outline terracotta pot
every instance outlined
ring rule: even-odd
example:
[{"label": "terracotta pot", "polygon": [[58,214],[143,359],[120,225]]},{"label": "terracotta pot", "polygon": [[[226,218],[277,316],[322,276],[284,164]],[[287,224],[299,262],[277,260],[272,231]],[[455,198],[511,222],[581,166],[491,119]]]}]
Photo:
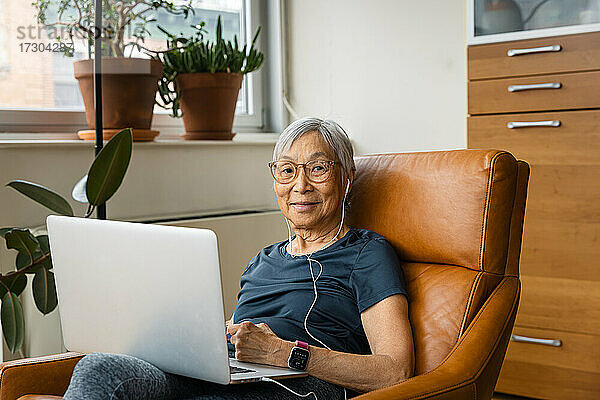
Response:
[{"label": "terracotta pot", "polygon": [[[136,58],[107,58],[102,60],[102,95],[103,139],[108,140],[122,128],[132,128],[133,137],[134,141],[144,141],[153,140],[160,132],[150,130],[156,93],[158,86],[158,80],[162,73],[162,64],[156,60]],[[79,61],[74,63],[74,74],[79,84],[85,106],[87,120],[90,130],[79,131],[79,137],[88,140],[95,140],[94,86],[93,79],[93,59]]]},{"label": "terracotta pot", "polygon": [[186,134],[182,137],[189,139],[231,140],[235,134],[231,133],[238,95],[242,82],[243,74],[231,73],[191,73],[178,75],[176,79],[178,89],[180,93],[180,102]]}]

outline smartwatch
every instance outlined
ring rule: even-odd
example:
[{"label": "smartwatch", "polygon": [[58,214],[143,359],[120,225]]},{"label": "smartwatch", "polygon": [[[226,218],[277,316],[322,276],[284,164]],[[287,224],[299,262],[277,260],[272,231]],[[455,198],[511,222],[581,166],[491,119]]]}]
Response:
[{"label": "smartwatch", "polygon": [[309,358],[308,344],[304,342],[300,341],[296,341],[294,346],[291,351],[288,361],[288,366],[293,369],[298,370],[305,371],[306,369]]}]

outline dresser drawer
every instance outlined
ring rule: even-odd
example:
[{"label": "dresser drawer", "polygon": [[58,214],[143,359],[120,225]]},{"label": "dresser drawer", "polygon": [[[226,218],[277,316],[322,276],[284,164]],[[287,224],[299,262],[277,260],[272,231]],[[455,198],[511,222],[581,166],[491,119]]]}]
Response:
[{"label": "dresser drawer", "polygon": [[[598,243],[600,231],[600,110],[549,113],[493,115],[468,117],[468,148],[495,148],[509,151],[517,158],[527,161],[531,168],[525,217],[520,265],[521,275],[600,282],[600,269],[598,265],[600,250]],[[560,127],[533,127],[509,129],[506,125],[511,122],[536,122],[541,121],[560,121]]]},{"label": "dresser drawer", "polygon": [[[485,115],[467,117],[468,133],[468,148],[494,148],[508,150],[518,158],[523,159],[533,165],[549,164],[554,165],[600,165],[600,110],[587,110],[585,111],[569,111],[545,113],[523,114]],[[550,126],[535,126],[542,124]],[[509,128],[509,124],[514,128]]]},{"label": "dresser drawer", "polygon": [[600,168],[572,168],[545,166],[538,167],[532,166],[530,188],[526,206],[523,239],[520,262],[520,270],[524,274],[556,278],[598,282],[600,271],[597,264],[600,257],[600,247],[597,242],[600,237],[599,205],[600,177]]},{"label": "dresser drawer", "polygon": [[469,114],[515,113],[520,112],[593,108],[600,107],[600,71],[565,74],[544,75],[533,77],[485,80],[469,82],[468,107]]},{"label": "dresser drawer", "polygon": [[535,339],[558,339],[562,344],[558,347],[548,345],[510,341],[495,390],[504,393],[510,393],[548,399],[600,399],[600,336],[528,328],[519,326],[515,326],[512,334]]},{"label": "dresser drawer", "polygon": [[[600,32],[551,37],[472,46],[468,47],[468,78],[471,80],[519,76],[596,70],[600,68]],[[526,50],[525,54],[508,56],[510,50],[517,51]],[[535,50],[548,50],[552,48],[556,50],[559,45],[560,51],[552,51],[535,52]]]},{"label": "dresser drawer", "polygon": [[522,284],[522,289],[520,302],[515,325],[545,329],[575,332],[600,336],[600,280],[583,280],[527,275],[523,270],[520,277]]}]

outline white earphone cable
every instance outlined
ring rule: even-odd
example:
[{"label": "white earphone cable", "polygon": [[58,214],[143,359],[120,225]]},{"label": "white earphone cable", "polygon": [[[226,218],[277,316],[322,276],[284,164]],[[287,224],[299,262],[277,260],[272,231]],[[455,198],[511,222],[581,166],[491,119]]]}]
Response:
[{"label": "white earphone cable", "polygon": [[[318,297],[318,293],[316,283],[319,278],[322,274],[323,268],[322,264],[318,261],[307,256],[307,260],[309,261],[309,265],[312,281],[313,281],[314,299],[304,319],[304,328],[308,335],[313,339],[328,349],[331,350],[328,346],[311,334],[311,333],[308,329],[308,318],[317,301]],[[319,273],[315,279],[314,275],[311,261],[314,261],[319,264],[320,268]]]},{"label": "white earphone cable", "polygon": [[318,400],[317,395],[312,391],[311,391],[306,394],[301,394],[296,392],[277,381],[270,378],[265,377],[261,377],[261,381],[264,381],[274,383],[280,386],[297,396],[305,398],[311,396],[309,395],[313,395],[316,400]]},{"label": "white earphone cable", "polygon": [[[291,228],[288,219],[284,217],[288,230],[288,244],[290,248],[289,254],[294,258],[298,256],[306,256],[309,263],[309,267],[312,281],[313,281],[314,299],[304,318],[304,328],[309,336],[329,350],[332,350],[326,344],[311,334],[308,328],[308,318],[316,303],[318,298],[317,281],[320,277],[323,271],[323,266],[318,260],[311,258],[312,254],[319,250],[315,250],[310,253],[304,253],[292,254]],[[350,180],[348,180],[342,204],[342,212],[340,225],[336,234],[333,238],[319,249],[320,250],[327,247],[331,243],[338,238],[343,226],[345,214],[345,201],[349,190]],[[262,378],[262,380],[275,383],[296,395],[305,398],[312,394],[318,400],[316,395],[314,392],[310,392],[304,395],[297,393],[278,382],[268,378]],[[317,277],[315,278],[312,266],[312,260],[321,266]],[[344,398],[347,399],[347,392],[345,387],[344,390]]]}]

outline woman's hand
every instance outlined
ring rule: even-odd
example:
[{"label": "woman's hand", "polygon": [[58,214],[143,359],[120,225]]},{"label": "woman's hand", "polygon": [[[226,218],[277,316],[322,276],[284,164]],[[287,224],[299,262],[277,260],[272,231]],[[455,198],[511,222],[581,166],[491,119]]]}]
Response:
[{"label": "woman's hand", "polygon": [[242,361],[286,367],[287,365],[287,359],[291,350],[293,343],[285,341],[276,336],[268,326],[264,322],[256,325],[248,321],[243,322],[239,324],[233,324],[228,321],[227,328],[227,333],[231,334],[230,342],[235,345],[235,358]]}]

